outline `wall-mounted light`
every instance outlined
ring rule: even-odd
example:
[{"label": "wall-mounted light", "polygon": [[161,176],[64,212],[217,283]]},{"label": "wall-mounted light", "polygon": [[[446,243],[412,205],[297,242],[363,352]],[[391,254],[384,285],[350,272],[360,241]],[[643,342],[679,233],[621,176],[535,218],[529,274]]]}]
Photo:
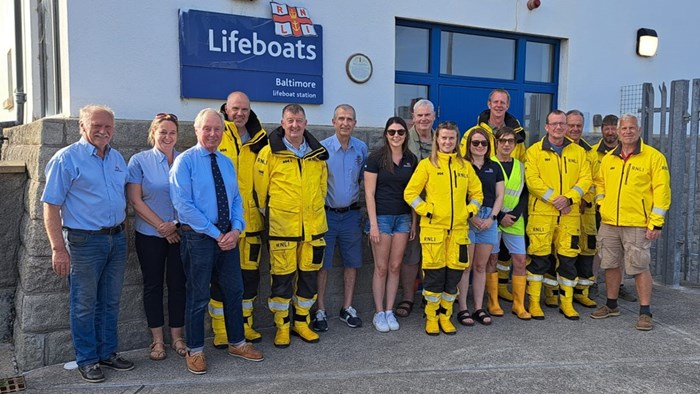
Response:
[{"label": "wall-mounted light", "polygon": [[636,51],[639,56],[647,57],[651,57],[655,56],[658,46],[658,36],[656,31],[652,29],[644,28],[640,28],[637,32],[637,46]]}]

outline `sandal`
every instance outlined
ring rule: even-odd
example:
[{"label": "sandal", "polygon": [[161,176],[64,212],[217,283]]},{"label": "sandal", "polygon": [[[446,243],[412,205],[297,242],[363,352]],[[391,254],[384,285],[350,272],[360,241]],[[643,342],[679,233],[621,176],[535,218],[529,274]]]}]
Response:
[{"label": "sandal", "polygon": [[183,338],[179,337],[181,338],[176,338],[171,345],[172,349],[176,351],[177,354],[181,357],[185,357],[187,350],[186,344]]},{"label": "sandal", "polygon": [[395,312],[396,316],[404,318],[409,316],[412,311],[414,303],[412,301],[404,300],[398,304],[398,305],[395,310]]},{"label": "sandal", "polygon": [[163,360],[166,358],[165,344],[161,341],[154,341],[149,348],[150,349],[149,358],[154,361],[158,361]]},{"label": "sandal", "polygon": [[483,325],[491,325],[492,321],[491,317],[488,313],[488,312],[483,309],[479,309],[475,311],[474,315],[474,319],[478,322]]},{"label": "sandal", "polygon": [[469,311],[470,310],[464,310],[457,313],[457,319],[460,324],[464,326],[473,326],[476,324],[475,323]]}]

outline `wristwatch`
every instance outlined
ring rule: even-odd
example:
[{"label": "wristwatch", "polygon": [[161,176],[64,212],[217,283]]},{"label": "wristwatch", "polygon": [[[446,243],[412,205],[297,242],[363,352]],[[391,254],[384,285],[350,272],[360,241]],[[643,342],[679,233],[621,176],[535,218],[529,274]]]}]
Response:
[{"label": "wristwatch", "polygon": [[497,216],[496,215],[492,215],[492,220],[495,220],[493,221],[497,220]]},{"label": "wristwatch", "polygon": [[181,223],[176,219],[177,220],[173,220],[172,223],[175,224],[176,228],[180,229],[179,228],[181,227]]}]

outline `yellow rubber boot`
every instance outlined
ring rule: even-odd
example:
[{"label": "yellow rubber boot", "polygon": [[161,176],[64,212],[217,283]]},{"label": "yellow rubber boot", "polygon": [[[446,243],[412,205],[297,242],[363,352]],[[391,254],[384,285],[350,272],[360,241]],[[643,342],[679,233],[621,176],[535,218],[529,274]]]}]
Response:
[{"label": "yellow rubber boot", "polygon": [[253,329],[253,307],[254,297],[253,299],[243,300],[242,304],[243,308],[242,307],[244,326],[244,334],[246,341],[256,343],[261,341],[262,336],[260,333]]},{"label": "yellow rubber boot", "polygon": [[509,274],[512,262],[511,260],[505,261],[501,261],[499,260],[496,266],[498,274],[498,297],[506,301],[511,302],[513,301],[513,295],[508,289]]},{"label": "yellow rubber boot", "polygon": [[524,320],[530,320],[532,316],[530,314],[524,307],[524,300],[526,288],[527,280],[527,276],[513,276],[512,278],[513,298],[512,313],[516,315],[519,319]]},{"label": "yellow rubber boot", "polygon": [[527,293],[529,297],[529,306],[528,310],[532,318],[536,320],[544,320],[545,317],[540,305],[540,301],[542,286],[542,275],[535,275],[528,272],[527,283]]},{"label": "yellow rubber boot", "polygon": [[425,333],[431,336],[435,336],[439,335],[440,331],[438,312],[439,308],[440,308],[441,294],[427,291],[424,290],[423,294],[426,301],[426,304],[424,309],[426,321],[425,326]]},{"label": "yellow rubber boot", "polygon": [[592,283],[593,283],[592,278],[587,279],[581,279],[578,283],[574,289],[574,301],[588,308],[593,308],[597,307],[597,303],[589,297],[589,290]]},{"label": "yellow rubber boot", "polygon": [[545,293],[545,305],[551,308],[555,308],[559,306],[558,302],[559,300],[559,286],[556,279],[545,273],[543,280],[543,284]]},{"label": "yellow rubber boot", "polygon": [[299,337],[304,341],[308,343],[315,343],[319,341],[319,335],[310,328],[310,309],[315,302],[315,297],[312,299],[306,299],[295,295],[294,302],[295,313],[294,318],[294,323],[292,329],[292,334]]},{"label": "yellow rubber boot", "polygon": [[212,330],[214,335],[213,344],[216,349],[224,349],[228,347],[228,341],[224,318],[223,305],[222,301],[217,301],[211,298],[208,307],[208,308],[211,319]]},{"label": "yellow rubber boot", "polygon": [[499,280],[497,271],[490,273],[486,273],[486,289],[488,298],[488,302],[487,309],[490,315],[499,317],[504,316],[504,312],[499,303],[498,296],[498,290]]},{"label": "yellow rubber boot", "polygon": [[579,316],[578,312],[574,309],[573,304],[573,287],[568,285],[560,284],[560,303],[559,310],[567,319],[572,320],[579,320]]},{"label": "yellow rubber boot", "polygon": [[288,309],[283,311],[276,311],[274,314],[274,322],[277,328],[276,333],[274,339],[274,346],[281,348],[287,348],[290,344],[290,324],[289,313]]},{"label": "yellow rubber boot", "polygon": [[453,306],[456,295],[452,294],[443,293],[441,298],[438,319],[439,325],[442,332],[448,335],[452,335],[456,334],[456,327],[452,324],[451,320],[451,316],[453,312]]}]

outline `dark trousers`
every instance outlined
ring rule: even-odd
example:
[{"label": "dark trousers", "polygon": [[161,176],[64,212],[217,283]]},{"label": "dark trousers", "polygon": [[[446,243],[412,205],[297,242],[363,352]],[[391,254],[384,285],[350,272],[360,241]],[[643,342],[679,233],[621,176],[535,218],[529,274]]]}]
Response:
[{"label": "dark trousers", "polygon": [[143,301],[149,329],[164,326],[163,300],[164,286],[164,276],[168,291],[168,314],[170,327],[184,327],[185,295],[185,276],[180,254],[180,243],[171,244],[164,238],[148,236],[135,231],[135,242],[136,250],[143,277]]}]

